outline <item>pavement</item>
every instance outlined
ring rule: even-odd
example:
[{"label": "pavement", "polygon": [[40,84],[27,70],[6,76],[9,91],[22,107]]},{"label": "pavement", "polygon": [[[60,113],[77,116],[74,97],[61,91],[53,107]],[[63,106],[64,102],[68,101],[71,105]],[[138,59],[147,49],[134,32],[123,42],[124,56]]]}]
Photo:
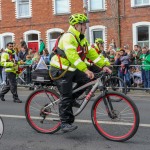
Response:
[{"label": "pavement", "polygon": [[[144,91],[146,90],[141,90],[140,88],[140,90],[135,88],[133,91],[133,89],[129,90],[131,91],[126,94],[129,96],[136,96],[141,97],[142,96],[146,97],[150,97],[150,93],[146,92]],[[31,92],[32,94],[33,90],[29,90],[29,87],[18,87],[18,92],[29,91],[30,94]]]}]

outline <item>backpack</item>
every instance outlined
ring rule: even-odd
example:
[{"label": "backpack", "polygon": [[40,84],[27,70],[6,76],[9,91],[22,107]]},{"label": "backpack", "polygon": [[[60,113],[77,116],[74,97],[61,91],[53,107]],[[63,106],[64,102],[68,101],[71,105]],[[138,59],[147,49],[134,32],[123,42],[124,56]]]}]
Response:
[{"label": "backpack", "polygon": [[[59,61],[60,67],[60,69],[62,69],[62,65],[61,62],[60,57],[66,58],[67,59],[65,52],[58,47],[58,44],[60,39],[64,33],[60,33],[62,34],[56,39],[55,45],[52,51],[51,58],[55,55],[57,55]],[[78,43],[77,51],[79,56],[80,56],[80,57],[83,62],[86,57],[86,54],[88,50],[87,45],[84,45],[83,48],[80,44],[80,43],[74,34],[70,32],[65,32],[68,33],[69,33],[73,35]]]}]

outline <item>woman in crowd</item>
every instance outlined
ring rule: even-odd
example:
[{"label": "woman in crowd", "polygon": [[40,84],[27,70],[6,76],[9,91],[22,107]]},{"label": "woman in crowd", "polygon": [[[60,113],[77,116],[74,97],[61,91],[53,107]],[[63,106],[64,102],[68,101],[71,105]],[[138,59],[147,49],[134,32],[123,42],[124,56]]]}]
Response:
[{"label": "woman in crowd", "polygon": [[[46,65],[50,65],[50,55],[46,47],[43,51],[43,55],[41,56],[45,62]],[[49,68],[49,67],[48,66],[48,68]]]}]

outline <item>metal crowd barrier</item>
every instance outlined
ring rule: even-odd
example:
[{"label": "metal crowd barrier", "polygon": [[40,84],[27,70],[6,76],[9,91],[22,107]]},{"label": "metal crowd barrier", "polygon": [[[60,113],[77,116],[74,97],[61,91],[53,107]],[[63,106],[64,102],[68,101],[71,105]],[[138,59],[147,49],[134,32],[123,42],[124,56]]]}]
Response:
[{"label": "metal crowd barrier", "polygon": [[[149,90],[150,92],[150,69],[146,71],[145,72],[144,67],[150,67],[150,65],[129,65],[129,71],[131,82],[132,83],[130,87],[126,87],[129,89],[134,90],[143,90],[141,91],[145,90],[143,91]],[[117,69],[117,71],[119,71],[119,68],[122,66],[118,65],[112,65],[112,67]],[[144,86],[144,85],[145,84],[146,82],[148,87],[147,88],[145,87]],[[147,80],[145,80],[145,78],[146,72],[147,74]],[[117,72],[116,76],[118,76],[119,78],[118,72]],[[124,80],[125,82],[125,77]],[[148,82],[149,79],[149,84]],[[144,84],[144,80],[145,82],[145,83]]]},{"label": "metal crowd barrier", "polygon": [[[145,88],[144,86],[144,80],[144,79],[142,75],[143,69],[141,68],[148,66],[150,67],[150,65],[130,65],[129,68],[129,72],[130,78],[132,83],[130,87],[128,87],[128,89],[135,90],[149,90],[150,92],[150,86],[150,85],[147,86],[149,86],[149,88]],[[20,65],[21,68],[26,68],[26,75],[25,73],[26,79],[24,79],[21,77],[20,76],[20,80],[22,80],[22,84],[19,84],[18,82],[18,87],[30,87],[34,84],[32,84],[32,79],[31,74],[32,76],[32,69],[31,71],[32,66],[30,65]],[[115,69],[116,69],[117,73],[116,71],[116,76],[118,76],[119,78],[118,73],[119,68],[118,70],[119,67],[120,69],[120,65],[112,65],[112,68]],[[148,73],[147,76],[148,78],[149,76],[149,83],[147,81],[145,81],[148,85],[150,82],[150,70],[146,72]],[[125,82],[125,77],[124,80]],[[19,76],[18,77],[19,79]]]}]

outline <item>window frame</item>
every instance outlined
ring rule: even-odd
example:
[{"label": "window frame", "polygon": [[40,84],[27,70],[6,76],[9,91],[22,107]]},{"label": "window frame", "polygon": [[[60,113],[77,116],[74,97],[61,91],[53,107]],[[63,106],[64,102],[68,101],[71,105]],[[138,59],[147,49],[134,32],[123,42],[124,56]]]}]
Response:
[{"label": "window frame", "polygon": [[[25,32],[24,31],[23,35],[26,43],[28,44],[28,42],[38,42],[38,48],[40,45],[41,32],[36,30],[30,30]],[[38,36],[38,40],[30,41],[28,41],[28,35],[30,35],[31,34],[37,34]]]},{"label": "window frame", "polygon": [[93,0],[88,0],[88,11],[90,12],[94,12],[105,11],[106,9],[106,0],[103,0],[103,7],[104,8],[100,9],[91,10],[91,6],[90,8],[91,4],[91,1]]},{"label": "window frame", "polygon": [[93,31],[102,31],[103,32],[102,36],[103,34],[104,45],[104,49],[106,52],[107,46],[107,27],[106,27],[102,25],[95,25],[97,26],[93,26],[89,27],[89,36],[90,34],[89,38],[90,36],[89,42],[90,40],[90,44],[94,43],[93,35]]},{"label": "window frame", "polygon": [[135,0],[131,0],[131,7],[141,7],[150,6],[150,0],[149,0],[149,4],[135,4]]},{"label": "window frame", "polygon": [[46,31],[46,44],[48,48],[49,53],[51,53],[51,49],[50,42],[55,40],[56,42],[56,39],[52,39],[51,41],[50,36],[50,34],[56,32],[64,33],[63,32],[65,31],[63,29],[57,28],[52,28],[54,29],[50,29]]},{"label": "window frame", "polygon": [[12,38],[12,42],[13,42],[15,38],[15,34],[11,32],[4,32],[6,33],[2,33],[0,36],[0,40],[1,44],[0,47],[5,49],[6,47],[4,44],[4,37],[11,36]]},{"label": "window frame", "polygon": [[68,7],[69,11],[67,12],[57,13],[57,9],[56,6],[57,8],[56,4],[56,0],[53,0],[53,14],[56,15],[61,15],[70,14],[71,12],[71,4],[70,0],[68,0],[69,8]]},{"label": "window frame", "polygon": [[138,35],[137,28],[141,26],[149,26],[149,49],[150,47],[150,22],[136,22],[138,23],[134,23],[132,26],[133,40],[133,48],[135,44],[136,45],[138,42]]},{"label": "window frame", "polygon": [[19,13],[19,0],[14,1],[16,2],[16,17],[17,19],[30,18],[32,17],[32,0],[29,0],[29,15],[25,16],[20,16]]}]

